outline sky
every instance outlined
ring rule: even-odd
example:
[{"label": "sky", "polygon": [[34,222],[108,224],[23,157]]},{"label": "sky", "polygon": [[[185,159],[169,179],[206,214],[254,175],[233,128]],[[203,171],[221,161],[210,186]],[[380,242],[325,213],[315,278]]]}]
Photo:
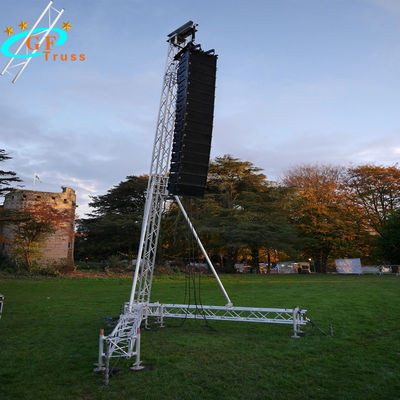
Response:
[{"label": "sky", "polygon": [[[277,180],[289,169],[303,163],[353,165],[364,163],[387,165],[396,163],[400,156],[400,0],[219,0],[195,2],[150,0],[54,0],[53,7],[66,9],[57,26],[69,21],[71,26],[66,43],[60,47],[59,54],[85,54],[85,61],[45,61],[43,56],[34,58],[16,83],[12,85],[10,75],[0,76],[0,145],[14,158],[0,167],[14,171],[24,180],[25,189],[32,189],[32,178],[36,171],[43,183],[36,183],[36,190],[59,191],[62,185],[76,189],[79,217],[87,213],[90,196],[103,194],[128,176],[148,173],[153,142],[169,33],[189,20],[198,23],[197,41],[206,50],[214,48],[219,56],[212,150],[211,157],[229,154],[250,162],[263,169],[269,180]],[[13,26],[16,34],[22,19],[31,27],[47,4],[48,0],[1,0],[0,5],[0,45],[7,39],[6,26]],[[0,70],[9,59],[0,52]]]}]

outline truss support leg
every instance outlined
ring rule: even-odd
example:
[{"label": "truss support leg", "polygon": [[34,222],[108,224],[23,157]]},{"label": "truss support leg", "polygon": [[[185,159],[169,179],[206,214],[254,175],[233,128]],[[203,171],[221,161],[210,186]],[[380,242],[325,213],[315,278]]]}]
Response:
[{"label": "truss support leg", "polygon": [[164,328],[165,327],[164,322],[164,307],[165,306],[161,305],[161,311],[159,319],[158,318],[159,326],[160,328]]},{"label": "truss support leg", "polygon": [[109,345],[110,344],[106,343],[105,363],[105,370],[104,385],[107,386],[109,385],[109,381],[110,369],[109,370],[110,358]]},{"label": "truss support leg", "polygon": [[103,358],[104,354],[104,330],[102,329],[100,330],[99,345],[99,350],[97,367],[95,368],[95,372],[100,372],[104,370]]},{"label": "truss support leg", "polygon": [[299,333],[301,332],[299,327],[298,320],[299,311],[299,307],[295,307],[293,310],[293,335],[290,337],[295,338],[300,338]]},{"label": "truss support leg", "polygon": [[174,196],[175,199],[188,225],[191,230],[193,235],[197,242],[207,262],[217,281],[227,301],[226,307],[232,307],[233,305],[215,269],[212,263],[195,230],[182,204],[178,196]]},{"label": "truss support leg", "polygon": [[105,338],[103,329],[100,330],[99,342],[98,357],[98,362],[94,365],[96,366],[93,371],[94,373],[99,374],[105,373],[105,365],[103,362],[103,358],[105,357],[104,348],[104,344]]},{"label": "truss support leg", "polygon": [[140,354],[141,339],[141,335],[140,328],[138,328],[136,342],[136,357],[135,362],[130,368],[130,370],[135,371],[139,371],[144,369],[145,367],[141,365]]}]

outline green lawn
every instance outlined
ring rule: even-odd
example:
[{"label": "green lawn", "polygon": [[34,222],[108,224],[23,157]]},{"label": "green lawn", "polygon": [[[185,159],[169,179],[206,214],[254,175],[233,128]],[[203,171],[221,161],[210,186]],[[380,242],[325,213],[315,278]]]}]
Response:
[{"label": "green lawn", "polygon": [[[202,320],[194,321],[167,320],[167,327],[160,330],[144,331],[142,337],[142,362],[155,366],[153,371],[136,373],[129,371],[130,360],[119,360],[120,374],[111,378],[109,387],[103,386],[101,377],[91,374],[97,355],[99,329],[105,326],[104,316],[117,316],[122,303],[129,298],[131,279],[54,279],[26,280],[0,279],[0,292],[6,296],[3,316],[0,322],[0,399],[204,399],[400,399],[400,317],[400,277],[394,276],[221,276],[235,305],[267,307],[293,307],[297,305],[309,310],[307,315],[325,329],[332,323],[335,336],[328,337],[315,330],[313,335],[298,339],[290,339],[290,326],[269,325],[211,321],[209,327]],[[155,278],[152,299],[164,302],[183,302],[185,279],[181,276]],[[224,300],[213,278],[202,278],[202,299],[204,304],[224,304]]]}]

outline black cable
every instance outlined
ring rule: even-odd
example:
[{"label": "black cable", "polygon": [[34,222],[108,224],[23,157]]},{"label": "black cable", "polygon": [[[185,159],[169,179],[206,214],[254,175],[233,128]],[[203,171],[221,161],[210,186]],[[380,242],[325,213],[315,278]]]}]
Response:
[{"label": "black cable", "polygon": [[[193,291],[195,306],[195,314],[197,318],[198,306],[197,302],[196,283],[196,272],[195,265],[196,267],[195,251],[194,238],[192,233],[191,231],[189,232],[190,236],[190,245],[189,252],[191,260],[190,265],[194,266],[193,267],[192,269]],[[189,220],[192,220],[193,213],[192,210],[192,200],[190,197],[189,202]]]},{"label": "black cable", "polygon": [[[189,224],[187,224],[186,236],[187,252],[187,269],[185,273],[185,295],[184,304],[186,304],[186,299],[188,298],[186,315],[179,327],[183,326],[187,319],[188,314],[190,311],[190,307],[192,300],[192,290],[193,292],[193,299],[195,307],[195,316],[197,320],[198,311],[204,320],[207,327],[213,330],[215,330],[208,322],[203,306],[201,298],[201,272],[199,268],[197,283],[196,285],[196,272],[195,268],[198,251],[195,241],[195,239],[193,235]],[[187,211],[189,222],[193,215],[192,199],[184,199],[184,206]]]},{"label": "black cable", "polygon": [[[208,328],[213,329],[209,323],[206,316],[201,298],[201,269],[199,265],[198,272],[198,302],[200,306],[200,312],[204,321],[205,321],[205,324]],[[199,261],[198,250],[198,248],[195,242],[193,235],[191,235],[192,241],[193,250],[194,258],[198,261]],[[193,216],[192,203],[191,204],[191,216]],[[197,311],[197,302],[196,304],[196,313]],[[196,255],[195,253],[196,250]]]},{"label": "black cable", "polygon": [[[190,252],[189,254],[189,269],[188,273],[185,271],[185,299],[184,303],[186,306],[186,298],[188,297],[187,307],[187,311],[185,315],[185,317],[179,327],[182,327],[186,321],[189,309],[189,305],[191,304],[191,279],[190,258]],[[189,243],[190,237],[190,230],[189,226],[187,226],[186,233],[186,237],[185,244]],[[188,201],[184,200],[184,205],[187,210],[187,202]],[[186,266],[185,265],[185,269],[186,270]]]},{"label": "black cable", "polygon": [[324,335],[329,336],[333,336],[333,329],[331,323],[330,326],[330,331],[331,335],[327,334],[324,330],[317,325],[317,323],[307,317],[306,316],[306,320],[311,323],[312,326],[322,332]]}]

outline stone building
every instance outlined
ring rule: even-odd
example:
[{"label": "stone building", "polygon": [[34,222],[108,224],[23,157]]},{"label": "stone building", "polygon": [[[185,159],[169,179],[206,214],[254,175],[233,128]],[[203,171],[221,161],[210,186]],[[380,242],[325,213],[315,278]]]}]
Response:
[{"label": "stone building", "polygon": [[[41,257],[40,262],[40,266],[52,266],[64,270],[72,270],[74,265],[74,225],[75,219],[76,197],[74,189],[66,187],[62,187],[62,192],[58,193],[16,189],[6,195],[3,205],[4,209],[9,209],[14,210],[29,207],[38,202],[44,203],[60,211],[69,211],[65,221],[54,233],[49,235],[46,239],[40,246]],[[2,234],[8,241],[13,241],[13,229],[12,225],[7,225],[3,227]],[[11,248],[5,244],[5,251],[10,252]]]}]

